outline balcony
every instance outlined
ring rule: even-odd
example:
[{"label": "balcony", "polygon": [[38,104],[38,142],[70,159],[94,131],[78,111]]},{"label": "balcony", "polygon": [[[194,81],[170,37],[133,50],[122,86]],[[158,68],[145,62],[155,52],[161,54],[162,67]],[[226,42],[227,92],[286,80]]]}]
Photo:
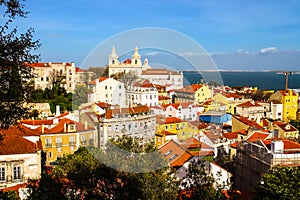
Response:
[{"label": "balcony", "polygon": [[69,146],[75,146],[76,145],[75,141],[70,141],[69,144]]},{"label": "balcony", "polygon": [[47,148],[51,148],[52,147],[52,143],[46,143],[45,146]]},{"label": "balcony", "polygon": [[56,147],[62,147],[62,142],[58,142],[57,144],[56,142]]}]

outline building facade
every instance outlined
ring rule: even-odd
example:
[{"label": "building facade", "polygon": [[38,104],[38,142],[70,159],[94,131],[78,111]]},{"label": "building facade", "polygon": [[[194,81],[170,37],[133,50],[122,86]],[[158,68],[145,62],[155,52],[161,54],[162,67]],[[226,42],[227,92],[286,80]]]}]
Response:
[{"label": "building facade", "polygon": [[123,83],[112,78],[101,77],[99,78],[94,80],[88,83],[88,86],[91,92],[88,95],[88,102],[104,102],[113,105],[121,107],[125,107],[125,90],[124,83]]},{"label": "building facade", "polygon": [[61,83],[61,87],[65,88],[67,92],[73,92],[75,88],[75,80],[76,74],[75,63],[71,62],[50,62],[46,63],[35,63],[30,65],[32,68],[32,72],[35,78],[34,79],[34,83],[35,89],[43,89],[43,90],[47,88],[51,89],[54,83],[55,82],[59,80]]},{"label": "building facade", "polygon": [[108,140],[114,138],[122,137],[124,135],[139,139],[141,142],[145,142],[154,141],[155,135],[155,116],[154,112],[150,110],[148,106],[136,106],[138,107],[123,108],[107,109],[105,114],[101,115],[99,119],[99,129],[100,135],[99,140],[100,147],[104,147]]},{"label": "building facade", "polygon": [[279,90],[270,96],[270,101],[276,100],[277,101],[283,104],[282,119],[285,121],[295,120],[297,116],[298,104],[298,97],[296,93],[292,90]]}]

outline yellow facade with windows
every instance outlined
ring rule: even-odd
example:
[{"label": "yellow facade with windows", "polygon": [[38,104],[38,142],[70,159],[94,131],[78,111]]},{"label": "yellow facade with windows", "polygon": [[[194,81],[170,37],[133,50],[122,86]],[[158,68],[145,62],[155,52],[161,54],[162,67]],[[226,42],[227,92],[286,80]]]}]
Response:
[{"label": "yellow facade with windows", "polygon": [[282,117],[283,121],[287,121],[294,120],[297,118],[298,102],[298,97],[296,93],[292,90],[279,90],[270,96],[270,101],[276,100],[282,103],[283,105]]}]

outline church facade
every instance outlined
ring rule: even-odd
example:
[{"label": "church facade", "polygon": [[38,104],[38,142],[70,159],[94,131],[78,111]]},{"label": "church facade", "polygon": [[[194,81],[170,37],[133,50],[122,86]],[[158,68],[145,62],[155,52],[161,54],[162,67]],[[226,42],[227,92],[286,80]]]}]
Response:
[{"label": "church facade", "polygon": [[132,59],[127,59],[123,62],[120,62],[119,59],[118,55],[117,55],[115,47],[112,47],[112,51],[109,57],[109,63],[108,67],[109,71],[109,77],[112,77],[110,76],[115,75],[123,73],[127,73],[131,72],[136,73],[136,74],[139,78],[140,76],[141,75],[143,70],[149,69],[152,67],[148,64],[148,60],[146,59],[145,59],[143,64],[141,60],[141,55],[139,54],[138,49],[139,48],[135,47],[134,52],[132,56]]}]

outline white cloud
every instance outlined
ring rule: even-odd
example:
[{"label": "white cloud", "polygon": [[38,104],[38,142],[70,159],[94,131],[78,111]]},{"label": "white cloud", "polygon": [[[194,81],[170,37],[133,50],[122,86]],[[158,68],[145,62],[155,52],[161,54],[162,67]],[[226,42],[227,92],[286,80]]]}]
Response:
[{"label": "white cloud", "polygon": [[260,50],[260,53],[263,54],[270,54],[278,52],[278,49],[275,47],[267,47],[269,48],[264,48]]},{"label": "white cloud", "polygon": [[150,52],[145,54],[147,55],[145,56],[155,56],[159,54],[161,52]]}]

